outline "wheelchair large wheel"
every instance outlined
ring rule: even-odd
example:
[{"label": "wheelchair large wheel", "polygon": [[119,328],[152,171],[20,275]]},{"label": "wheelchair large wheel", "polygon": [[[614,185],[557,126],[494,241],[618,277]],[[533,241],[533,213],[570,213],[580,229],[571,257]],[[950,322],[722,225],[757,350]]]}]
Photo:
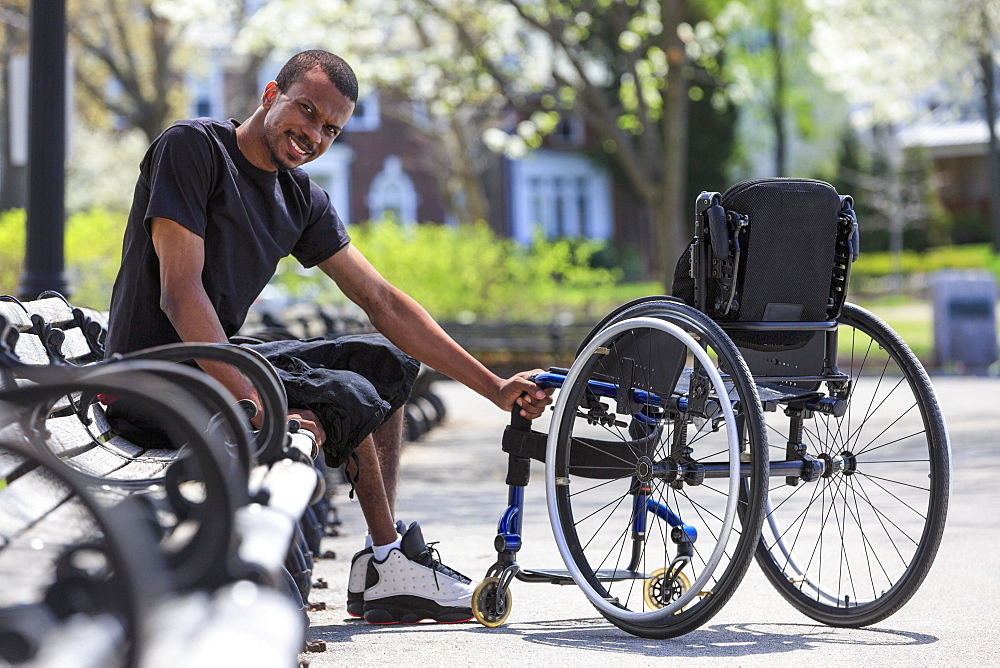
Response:
[{"label": "wheelchair large wheel", "polygon": [[[927,375],[909,348],[883,321],[862,308],[845,303],[838,327],[838,365],[850,378],[847,409],[842,417],[817,413],[805,425],[803,440],[809,456],[823,460],[825,474],[813,483],[787,484],[784,478],[772,478],[762,536],[755,556],[767,577],[793,606],[813,619],[833,626],[857,627],[875,623],[894,613],[913,595],[929,571],[944,530],[950,483],[950,449],[945,424]],[[783,412],[768,413],[772,459],[784,459]]]},{"label": "wheelchair large wheel", "polygon": [[[585,342],[557,398],[546,452],[546,483],[549,514],[556,542],[572,577],[595,607],[617,627],[644,638],[667,638],[689,632],[708,621],[732,595],[751,561],[763,515],[768,465],[762,415],[756,390],[739,352],[718,326],[690,307],[659,301],[624,310]],[[751,494],[740,498],[741,474]],[[661,591],[671,595],[650,596]]]}]

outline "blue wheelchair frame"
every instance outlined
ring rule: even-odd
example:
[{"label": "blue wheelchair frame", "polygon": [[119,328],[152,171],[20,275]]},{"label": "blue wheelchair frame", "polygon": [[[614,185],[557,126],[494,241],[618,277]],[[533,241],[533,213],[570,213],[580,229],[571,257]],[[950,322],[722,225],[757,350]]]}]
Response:
[{"label": "blue wheelchair frame", "polygon": [[[504,437],[504,448],[510,455],[507,480],[509,488],[508,505],[498,523],[498,532],[494,543],[499,559],[487,572],[487,577],[499,577],[502,590],[506,590],[512,578],[527,582],[547,582],[555,584],[575,584],[568,572],[560,569],[532,570],[522,569],[516,560],[516,554],[522,546],[522,518],[524,502],[524,490],[527,484],[530,459],[523,456],[523,449],[513,453],[512,442],[534,442],[536,453],[543,434],[531,431],[531,422],[520,416],[516,405]],[[678,546],[678,556],[671,568],[677,567],[691,556],[698,533],[695,527],[685,523],[669,507],[646,494],[640,488],[640,493],[634,495],[632,514],[632,535],[641,536],[647,531],[647,515],[654,515],[671,526],[671,538]],[[687,397],[661,397],[651,392],[635,388],[629,388],[630,397],[640,405],[661,408],[669,406],[683,412],[687,410]],[[602,579],[617,580],[637,577],[641,545],[637,541],[633,545],[633,556],[627,569],[601,573]],[[616,398],[620,395],[620,385],[591,379],[587,381],[588,391],[597,397]],[[550,370],[531,379],[542,388],[561,388],[567,377],[563,370]],[[633,415],[639,421],[651,424],[656,421],[640,412]]]}]

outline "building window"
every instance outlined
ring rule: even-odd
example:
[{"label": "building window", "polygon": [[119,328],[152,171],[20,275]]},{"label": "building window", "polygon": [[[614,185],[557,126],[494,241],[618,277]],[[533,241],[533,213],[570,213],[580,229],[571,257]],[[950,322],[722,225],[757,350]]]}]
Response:
[{"label": "building window", "polygon": [[225,101],[223,71],[217,62],[213,61],[208,64],[206,72],[200,75],[192,75],[188,80],[189,89],[193,91],[193,104],[191,109],[194,117],[209,117],[219,119],[225,118]]},{"label": "building window", "polygon": [[211,103],[208,99],[200,98],[195,102],[195,113],[196,117],[208,117],[212,115],[212,110]]},{"label": "building window", "polygon": [[417,193],[412,180],[403,170],[401,158],[391,154],[386,159],[382,170],[373,178],[367,197],[370,218],[375,221],[390,215],[400,222],[406,224],[416,223],[417,217]]},{"label": "building window", "polygon": [[553,145],[564,147],[577,147],[583,145],[585,137],[584,124],[581,118],[577,116],[563,116],[559,121],[556,127],[550,135],[550,139]]},{"label": "building window", "polygon": [[378,95],[374,93],[358,100],[351,118],[345,127],[348,132],[364,131],[371,132],[380,129],[380,107]]},{"label": "building window", "polygon": [[522,159],[511,162],[511,232],[514,239],[529,244],[538,228],[548,238],[572,238],[611,239],[613,229],[610,179],[606,170],[579,154],[552,151],[541,149]]},{"label": "building window", "polygon": [[343,222],[348,225],[351,221],[350,200],[350,166],[355,157],[354,150],[347,145],[335,143],[331,145],[325,154],[314,161],[307,163],[304,167],[314,182],[329,194],[331,202]]}]

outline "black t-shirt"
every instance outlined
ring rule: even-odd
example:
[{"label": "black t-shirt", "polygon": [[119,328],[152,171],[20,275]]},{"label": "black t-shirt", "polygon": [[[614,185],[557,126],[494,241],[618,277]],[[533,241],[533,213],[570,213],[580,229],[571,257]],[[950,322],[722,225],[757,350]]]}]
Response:
[{"label": "black t-shirt", "polygon": [[249,163],[237,146],[236,123],[199,119],[179,122],[165,131],[152,145],[143,159],[124,238],[122,263],[112,294],[107,354],[128,352],[181,340],[160,307],[159,263],[152,243],[150,223],[153,216],[173,220],[202,237],[205,243],[205,265],[202,275],[203,284],[228,337],[234,335],[242,325],[250,307],[274,273],[279,260],[290,254],[306,267],[317,265],[347,245],[349,237],[327,194],[300,169],[281,172],[266,172]]}]

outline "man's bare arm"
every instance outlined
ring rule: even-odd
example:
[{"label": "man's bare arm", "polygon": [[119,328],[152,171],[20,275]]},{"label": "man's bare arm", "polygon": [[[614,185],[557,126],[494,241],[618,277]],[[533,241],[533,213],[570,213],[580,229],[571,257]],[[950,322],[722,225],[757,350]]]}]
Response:
[{"label": "man's bare arm", "polygon": [[348,298],[355,302],[364,310],[378,330],[403,351],[440,372],[464,384],[505,410],[511,410],[515,402],[522,407],[521,414],[529,418],[538,417],[550,401],[551,391],[544,391],[526,378],[533,372],[525,372],[508,379],[501,379],[486,368],[453,340],[416,301],[387,282],[357,249],[348,245],[318,266],[335,281]]},{"label": "man's bare arm", "polygon": [[[213,306],[204,288],[202,277],[205,259],[204,240],[198,235],[172,220],[154,217],[151,221],[151,236],[160,266],[160,306],[183,341],[190,342],[223,343],[228,340]],[[227,364],[200,360],[200,366],[219,381],[237,398],[258,399],[253,386],[237,371]]]},{"label": "man's bare arm", "polygon": [[[152,241],[160,264],[160,306],[183,341],[190,342],[223,343],[228,341],[217,314],[204,288],[202,274],[205,259],[204,239],[172,220],[154,217],[151,222]],[[199,360],[199,365],[225,387],[237,399],[250,399],[261,409],[259,397],[252,383],[235,368],[228,364]],[[294,417],[322,443],[326,435],[311,411],[290,408],[289,417]],[[260,414],[254,422],[259,426]]]}]

